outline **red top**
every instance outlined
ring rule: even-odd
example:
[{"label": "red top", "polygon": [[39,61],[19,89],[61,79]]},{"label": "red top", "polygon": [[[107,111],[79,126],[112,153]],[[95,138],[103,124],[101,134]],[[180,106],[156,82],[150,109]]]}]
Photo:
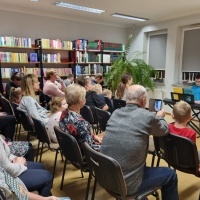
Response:
[{"label": "red top", "polygon": [[194,143],[196,143],[196,132],[192,129],[187,127],[183,128],[178,128],[174,126],[174,123],[170,123],[169,126],[170,133],[179,135],[190,139],[193,140]]}]

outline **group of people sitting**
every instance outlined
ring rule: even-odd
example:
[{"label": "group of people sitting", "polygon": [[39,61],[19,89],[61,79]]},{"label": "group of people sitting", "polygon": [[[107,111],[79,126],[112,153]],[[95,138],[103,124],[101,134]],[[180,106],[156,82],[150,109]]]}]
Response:
[{"label": "group of people sitting", "polygon": [[[80,114],[81,108],[86,104],[92,108],[95,106],[103,110],[107,110],[110,108],[105,104],[104,96],[112,98],[112,92],[106,89],[102,92],[102,86],[103,76],[98,74],[95,80],[82,76],[78,77],[75,84],[68,80],[66,86],[64,81],[59,77],[55,70],[50,70],[47,74],[47,80],[44,86],[44,92],[52,97],[50,104],[50,111],[45,109],[37,102],[35,93],[40,89],[40,84],[36,75],[28,74],[22,77],[20,81],[21,89],[10,89],[10,94],[14,93],[10,99],[19,104],[19,108],[25,110],[29,115],[38,119],[43,122],[48,132],[52,142],[57,143],[57,139],[54,132],[53,128],[56,124],[64,131],[74,136],[77,140],[79,145],[86,141],[93,149],[112,157],[118,161],[122,169],[127,187],[128,194],[132,195],[155,187],[161,187],[162,195],[162,200],[178,200],[177,177],[175,171],[167,167],[146,167],[146,161],[150,135],[158,136],[162,136],[166,135],[170,132],[190,138],[195,142],[196,138],[196,132],[186,126],[191,117],[191,109],[190,105],[182,101],[174,105],[173,112],[173,117],[176,123],[168,125],[164,118],[165,114],[164,110],[158,111],[156,114],[145,109],[147,98],[147,91],[142,85],[132,85],[132,77],[128,74],[122,75],[120,83],[115,93],[115,97],[121,99],[126,100],[126,106],[120,109],[115,110],[107,124],[106,130],[104,134],[98,135],[93,134],[91,126]],[[32,191],[37,190],[39,194],[47,199],[58,199],[56,197],[51,196],[52,176],[48,170],[46,170],[43,164],[28,161],[23,157],[18,157],[11,154],[11,147],[0,137],[0,172],[7,176],[6,173],[15,178],[19,178],[24,184],[28,191]],[[31,200],[33,193],[25,192]]]}]

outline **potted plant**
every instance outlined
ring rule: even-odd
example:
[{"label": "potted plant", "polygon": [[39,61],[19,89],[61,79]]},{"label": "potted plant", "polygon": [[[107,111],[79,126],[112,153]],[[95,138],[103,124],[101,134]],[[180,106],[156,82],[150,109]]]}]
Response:
[{"label": "potted plant", "polygon": [[135,52],[133,58],[129,59],[127,55],[129,54],[130,49],[130,45],[133,39],[133,35],[130,35],[127,43],[125,47],[125,52],[122,53],[115,61],[112,65],[111,70],[106,74],[105,79],[106,77],[106,82],[108,86],[112,91],[113,92],[116,90],[121,78],[121,75],[128,73],[132,75],[133,77],[133,81],[135,84],[139,84],[144,86],[145,87],[150,89],[153,90],[155,86],[153,79],[154,75],[155,75],[156,71],[151,65],[149,65],[141,58],[143,53],[139,52]]}]

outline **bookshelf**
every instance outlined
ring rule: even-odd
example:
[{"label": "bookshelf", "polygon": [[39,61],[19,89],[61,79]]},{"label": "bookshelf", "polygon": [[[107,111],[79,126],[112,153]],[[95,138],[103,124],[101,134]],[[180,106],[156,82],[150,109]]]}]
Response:
[{"label": "bookshelf", "polygon": [[124,45],[122,44],[108,43],[104,43],[100,40],[90,41],[83,39],[79,40],[73,41],[73,47],[75,50],[75,72],[76,76],[82,75],[86,75],[90,76],[91,75],[95,75],[96,73],[100,73],[104,74],[108,72],[108,71],[111,67],[112,63],[116,60],[119,55],[124,52]]},{"label": "bookshelf", "polygon": [[31,44],[31,38],[21,38],[10,36],[0,36],[0,92],[3,93],[5,88],[6,83],[8,82],[12,74],[12,73],[17,72],[24,73],[25,67],[26,69],[30,68],[34,68],[38,69],[39,65],[39,63],[36,59],[34,63],[30,58],[30,55],[34,53],[37,57],[37,52],[38,48]]},{"label": "bookshelf", "polygon": [[58,39],[54,40],[48,39],[36,39],[35,41],[35,45],[39,47],[38,50],[38,55],[40,66],[40,70],[39,75],[41,78],[40,84],[41,90],[43,87],[43,79],[45,75],[48,68],[53,68],[57,71],[60,76],[64,78],[65,77],[69,74],[72,74],[72,67],[74,64],[74,51],[72,47],[72,42],[70,41],[62,41]]}]

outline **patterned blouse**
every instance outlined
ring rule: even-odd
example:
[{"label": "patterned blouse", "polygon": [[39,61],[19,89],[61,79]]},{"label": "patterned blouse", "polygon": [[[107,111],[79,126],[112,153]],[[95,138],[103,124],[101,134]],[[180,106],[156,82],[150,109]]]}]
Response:
[{"label": "patterned blouse", "polygon": [[95,143],[93,136],[91,133],[91,125],[79,114],[73,111],[69,111],[69,109],[66,109],[66,110],[62,112],[59,124],[60,128],[64,131],[66,131],[67,130],[70,134],[74,136],[78,142],[80,144],[86,141],[94,150],[99,151],[100,149],[100,145]]}]

